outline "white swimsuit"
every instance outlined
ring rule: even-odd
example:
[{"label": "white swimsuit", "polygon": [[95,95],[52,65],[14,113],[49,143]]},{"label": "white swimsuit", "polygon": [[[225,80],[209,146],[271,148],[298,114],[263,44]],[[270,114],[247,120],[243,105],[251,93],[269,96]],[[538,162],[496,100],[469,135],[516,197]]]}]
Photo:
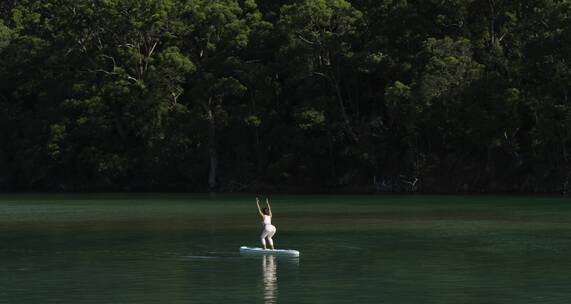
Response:
[{"label": "white swimsuit", "polygon": [[266,242],[266,238],[267,238],[269,242],[273,247],[273,242],[272,238],[273,236],[276,232],[276,228],[275,226],[271,224],[271,216],[267,215],[263,215],[263,229],[262,233],[260,237],[261,241],[265,248]]},{"label": "white swimsuit", "polygon": [[264,226],[267,225],[271,225],[271,216],[267,215],[263,215],[263,222]]}]

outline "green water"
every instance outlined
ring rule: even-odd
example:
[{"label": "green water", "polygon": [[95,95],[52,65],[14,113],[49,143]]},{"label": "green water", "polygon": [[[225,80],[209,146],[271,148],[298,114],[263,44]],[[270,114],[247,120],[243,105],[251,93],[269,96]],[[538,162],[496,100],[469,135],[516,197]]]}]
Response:
[{"label": "green water", "polygon": [[0,200],[0,303],[506,303],[570,303],[571,292],[571,199],[555,197],[446,197],[424,196],[398,197],[374,196],[274,196],[272,206],[277,233],[275,239],[278,247],[296,249],[302,253],[299,258],[264,256],[239,256],[240,245],[257,246],[260,226],[252,196],[166,195],[1,195]]}]

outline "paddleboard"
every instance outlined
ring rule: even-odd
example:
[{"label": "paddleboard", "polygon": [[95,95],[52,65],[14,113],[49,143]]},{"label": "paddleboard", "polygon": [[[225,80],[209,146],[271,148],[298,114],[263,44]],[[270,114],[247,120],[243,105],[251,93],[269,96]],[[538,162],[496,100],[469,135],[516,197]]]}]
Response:
[{"label": "paddleboard", "polygon": [[272,254],[281,255],[298,256],[300,255],[299,251],[295,250],[287,249],[266,249],[254,247],[242,246],[240,248],[240,253],[257,254]]}]

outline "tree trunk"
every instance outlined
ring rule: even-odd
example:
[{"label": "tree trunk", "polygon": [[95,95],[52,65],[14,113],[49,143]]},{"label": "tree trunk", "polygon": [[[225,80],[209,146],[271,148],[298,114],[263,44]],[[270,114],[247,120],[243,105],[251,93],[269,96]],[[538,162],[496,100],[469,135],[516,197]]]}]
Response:
[{"label": "tree trunk", "polygon": [[[260,176],[262,173],[262,154],[260,144],[259,126],[257,124],[254,128],[255,152],[256,160],[256,176]],[[255,92],[252,92],[252,95],[250,96],[251,102],[251,113],[256,114],[257,112],[255,98]]]},{"label": "tree trunk", "polygon": [[490,31],[490,47],[493,47],[496,39],[495,38],[495,28],[496,18],[495,1],[491,0],[489,0],[490,16],[489,33]]},{"label": "tree trunk", "polygon": [[335,77],[330,77],[336,94],[343,122],[343,126],[345,130],[345,131],[349,137],[354,143],[358,143],[359,141],[357,136],[354,132],[351,126],[350,121],[347,114],[344,103],[344,100],[341,93],[341,89],[337,80]]},{"label": "tree trunk", "polygon": [[262,162],[262,154],[260,142],[260,139],[259,130],[257,126],[255,129],[255,139],[256,167],[257,176],[260,176],[262,173],[262,167],[263,169]]},{"label": "tree trunk", "polygon": [[333,73],[327,73],[327,74],[319,72],[314,72],[314,74],[320,76],[324,78],[329,82],[332,87],[337,98],[339,109],[341,116],[342,123],[341,125],[344,131],[349,138],[353,143],[358,143],[359,141],[358,137],[351,127],[350,121],[344,105],[344,100],[342,96],[341,89],[337,80],[337,79]]},{"label": "tree trunk", "polygon": [[216,140],[216,128],[214,115],[212,109],[208,109],[208,116],[209,128],[208,137],[210,166],[209,173],[209,177],[208,181],[210,190],[216,189],[217,185],[217,169],[218,161],[217,157]]},{"label": "tree trunk", "polygon": [[492,189],[496,186],[494,185],[495,175],[495,166],[493,156],[493,150],[492,146],[488,145],[486,154],[486,158],[485,171],[488,179],[487,183],[487,187],[486,191],[490,191],[490,190],[494,191],[496,189]]},{"label": "tree trunk", "polygon": [[562,193],[563,195],[567,195],[568,193],[569,184],[571,177],[571,170],[567,170],[568,172],[563,182]]},{"label": "tree trunk", "polygon": [[337,177],[335,161],[333,150],[333,142],[331,130],[328,127],[327,131],[328,145],[328,150],[330,166],[331,181],[332,181],[334,185],[337,181]]}]

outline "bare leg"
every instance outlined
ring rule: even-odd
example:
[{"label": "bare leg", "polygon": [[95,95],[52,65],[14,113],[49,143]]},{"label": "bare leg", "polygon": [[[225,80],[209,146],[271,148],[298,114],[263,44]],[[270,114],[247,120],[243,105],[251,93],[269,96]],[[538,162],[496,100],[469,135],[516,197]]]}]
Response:
[{"label": "bare leg", "polygon": [[273,241],[272,238],[276,231],[275,227],[271,225],[265,225],[260,237],[264,249],[267,249],[266,244],[266,238],[268,239],[271,248],[274,249]]},{"label": "bare leg", "polygon": [[274,247],[273,239],[270,237],[267,238],[271,248],[272,250],[276,249]]},{"label": "bare leg", "polygon": [[266,244],[266,237],[268,236],[268,232],[265,228],[262,232],[260,237],[261,241],[262,244],[264,249],[267,249]]}]

